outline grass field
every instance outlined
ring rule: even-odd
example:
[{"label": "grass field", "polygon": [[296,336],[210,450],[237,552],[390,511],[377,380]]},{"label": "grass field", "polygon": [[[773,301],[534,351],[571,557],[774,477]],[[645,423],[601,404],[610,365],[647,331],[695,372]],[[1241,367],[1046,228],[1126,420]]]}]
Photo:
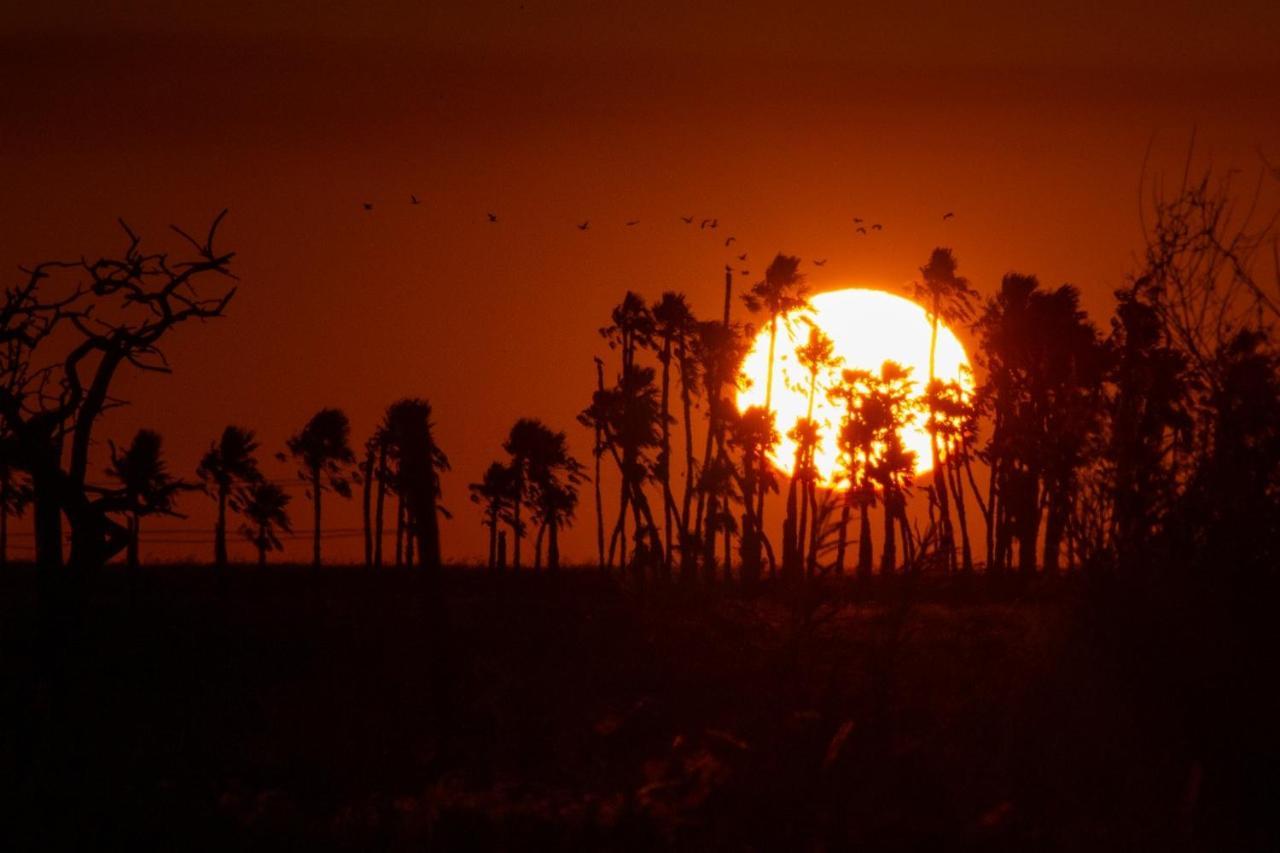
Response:
[{"label": "grass field", "polygon": [[1273,677],[1273,651],[1247,659],[1219,647],[1206,663],[1189,660],[1182,646],[1203,648],[1201,629],[1156,603],[1141,617],[1114,619],[1109,602],[1081,579],[1014,582],[920,580],[830,585],[804,605],[776,594],[669,587],[622,589],[591,572],[496,578],[454,569],[437,590],[416,572],[273,567],[265,571],[174,566],[92,577],[71,609],[43,606],[33,571],[17,568],[0,580],[1,742],[11,849],[48,849],[57,841],[125,839],[157,849],[649,849],[1262,849],[1271,839],[1264,819],[1276,753],[1267,705],[1237,697],[1240,679]]}]

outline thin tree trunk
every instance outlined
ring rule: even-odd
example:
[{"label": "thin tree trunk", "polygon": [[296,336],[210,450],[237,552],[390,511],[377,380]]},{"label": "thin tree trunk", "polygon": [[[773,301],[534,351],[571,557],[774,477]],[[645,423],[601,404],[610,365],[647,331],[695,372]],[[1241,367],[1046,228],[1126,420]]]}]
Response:
[{"label": "thin tree trunk", "polygon": [[967,510],[964,498],[964,487],[960,477],[959,463],[953,451],[948,450],[948,462],[944,463],[944,468],[947,472],[947,480],[951,489],[951,495],[955,502],[958,525],[961,535],[961,570],[966,573],[971,573],[973,569],[971,543],[967,523]]},{"label": "thin tree trunk", "polygon": [[559,570],[560,558],[558,539],[558,525],[557,520],[553,519],[548,526],[548,542],[547,563],[549,572]]},{"label": "thin tree trunk", "polygon": [[[927,423],[930,440],[932,470],[941,520],[939,543],[944,555],[944,563],[948,572],[955,570],[954,546],[947,488],[945,481],[945,472],[942,468],[937,431],[936,407],[930,404]],[[931,389],[936,377],[936,352],[939,322],[939,298],[935,295],[930,316],[931,328],[928,370],[929,371],[927,388]],[[941,487],[936,487],[941,481]]]},{"label": "thin tree trunk", "polygon": [[228,495],[228,487],[220,484],[218,490],[218,499],[217,518],[215,524],[215,566],[221,570],[227,566],[226,516]]},{"label": "thin tree trunk", "polygon": [[524,462],[518,458],[515,462],[518,468],[513,516],[514,520],[513,525],[514,548],[513,553],[513,570],[518,571],[521,566],[521,547],[523,536],[521,513],[525,495]]},{"label": "thin tree trunk", "polygon": [[535,541],[535,549],[533,569],[537,573],[542,567],[542,552],[544,536],[546,528],[546,524],[544,523],[539,526]]},{"label": "thin tree trunk", "polygon": [[884,538],[880,570],[882,575],[893,573],[897,565],[895,524],[896,520],[895,502],[890,489],[887,485],[884,489]]},{"label": "thin tree trunk", "polygon": [[845,574],[845,563],[847,543],[847,532],[851,514],[851,501],[853,485],[852,481],[843,498],[837,538],[837,551],[834,572],[841,577]]},{"label": "thin tree trunk", "polygon": [[672,354],[671,336],[666,336],[663,343],[662,360],[662,382],[660,402],[661,435],[660,452],[663,461],[662,468],[663,507],[664,517],[664,540],[663,563],[665,571],[670,572],[673,547],[672,530],[672,521],[675,501],[670,487],[671,453],[669,405],[670,393],[670,362]]},{"label": "thin tree trunk", "polygon": [[859,510],[860,519],[859,536],[859,556],[857,574],[863,578],[869,578],[872,572],[873,556],[869,503],[864,496],[860,501]]},{"label": "thin tree trunk", "polygon": [[140,531],[139,516],[136,511],[130,514],[128,528],[129,535],[127,553],[127,563],[130,571],[137,571],[139,564],[139,539]]},{"label": "thin tree trunk", "polygon": [[[608,566],[605,557],[605,542],[601,476],[602,470],[603,438],[601,426],[597,423],[595,430],[595,440],[594,453],[595,459],[594,494],[596,518],[597,545],[599,566],[601,571],[606,571]],[[597,391],[604,393],[603,361],[596,357],[595,362],[597,370]]]},{"label": "thin tree trunk", "polygon": [[405,506],[402,494],[397,494],[396,511],[396,526],[394,556],[395,561],[394,565],[398,568],[403,565],[403,547],[405,528]]},{"label": "thin tree trunk", "polygon": [[385,444],[380,443],[378,451],[377,474],[378,480],[376,492],[375,521],[374,554],[373,562],[375,567],[381,568],[383,564],[384,522],[384,508],[387,476]]},{"label": "thin tree trunk", "polygon": [[682,500],[679,542],[681,554],[682,576],[692,577],[695,570],[694,554],[689,553],[689,544],[690,534],[689,525],[692,502],[695,464],[691,393],[686,370],[688,359],[686,339],[682,336],[677,356],[681,366],[681,396],[685,454],[685,483]]},{"label": "thin tree trunk", "polygon": [[363,468],[362,499],[362,518],[364,553],[364,562],[366,569],[373,565],[372,499],[375,456],[373,449],[370,447],[366,449],[366,456]]},{"label": "thin tree trunk", "polygon": [[417,520],[411,506],[406,502],[404,509],[404,546],[405,552],[404,567],[413,568],[415,563],[415,547],[417,536]]},{"label": "thin tree trunk", "polygon": [[321,483],[321,474],[319,466],[315,466],[312,473],[313,507],[313,567],[318,569],[321,565],[321,500],[322,496]]}]

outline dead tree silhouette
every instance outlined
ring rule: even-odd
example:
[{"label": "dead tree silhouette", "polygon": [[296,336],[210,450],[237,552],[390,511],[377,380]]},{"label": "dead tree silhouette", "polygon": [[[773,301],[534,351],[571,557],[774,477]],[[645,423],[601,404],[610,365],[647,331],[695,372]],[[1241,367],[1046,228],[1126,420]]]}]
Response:
[{"label": "dead tree silhouette", "polygon": [[[216,217],[202,241],[174,226],[174,230],[187,244],[191,254],[183,258],[142,250],[140,237],[121,221],[127,244],[120,256],[70,262],[50,261],[23,270],[26,280],[6,290],[0,309],[0,415],[17,466],[30,475],[33,492],[36,562],[45,569],[63,566],[62,521],[64,515],[71,529],[70,564],[80,570],[98,567],[128,545],[128,531],[110,517],[116,502],[91,495],[87,481],[94,430],[103,413],[121,403],[110,391],[122,367],[164,373],[171,371],[161,346],[173,330],[189,321],[221,318],[236,291],[234,286],[210,289],[209,282],[232,277],[229,266],[235,254],[214,248],[217,231],[225,211]],[[75,283],[58,286],[63,275],[79,277]]]},{"label": "dead tree silhouette", "polygon": [[0,569],[8,567],[9,525],[10,518],[21,518],[30,502],[31,492],[29,480],[16,466],[10,455],[12,451],[11,444],[4,438],[0,438]]}]

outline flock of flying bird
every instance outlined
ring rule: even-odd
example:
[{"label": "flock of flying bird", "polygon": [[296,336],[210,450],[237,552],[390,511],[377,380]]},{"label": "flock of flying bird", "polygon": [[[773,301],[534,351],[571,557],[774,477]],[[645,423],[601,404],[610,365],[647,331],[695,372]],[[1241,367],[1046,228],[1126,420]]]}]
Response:
[{"label": "flock of flying bird", "polygon": [[[858,235],[867,235],[871,232],[884,231],[881,222],[865,223],[863,218],[853,217],[852,222]],[[699,230],[716,230],[720,224],[717,217],[702,218],[698,223]],[[584,232],[590,229],[592,222],[588,219],[576,224],[577,229]],[[692,226],[696,217],[692,215],[686,216],[682,215],[678,218],[686,225]],[[491,211],[486,214],[489,224],[498,224],[499,218],[497,214]],[[410,194],[408,202],[412,205],[421,205],[421,199],[415,194]],[[730,234],[724,241],[725,248],[731,247],[738,239]],[[364,212],[373,212],[374,202],[362,202]],[[640,224],[640,219],[625,220],[625,227],[634,227]],[[826,264],[826,258],[816,259],[812,260],[815,266],[821,267]],[[954,212],[949,211],[942,215],[944,222],[954,218]],[[747,253],[737,254],[737,258],[741,263],[747,260]],[[750,270],[739,270],[740,274],[744,276],[750,275]]]}]

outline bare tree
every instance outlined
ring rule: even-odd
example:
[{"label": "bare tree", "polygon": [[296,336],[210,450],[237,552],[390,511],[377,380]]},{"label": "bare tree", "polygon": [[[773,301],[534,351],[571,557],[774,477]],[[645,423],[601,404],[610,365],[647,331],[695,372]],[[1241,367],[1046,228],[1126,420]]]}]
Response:
[{"label": "bare tree", "polygon": [[70,262],[50,261],[23,270],[25,281],[6,289],[0,307],[0,416],[18,467],[29,474],[33,490],[37,562],[46,569],[62,565],[62,517],[71,525],[71,564],[82,569],[100,566],[129,543],[128,531],[110,516],[124,508],[119,495],[93,494],[86,484],[94,430],[104,412],[121,402],[110,393],[121,367],[166,374],[171,369],[160,345],[172,330],[188,321],[221,317],[235,293],[235,286],[210,287],[207,281],[232,277],[229,268],[234,253],[215,250],[214,239],[226,212],[218,214],[202,241],[175,227],[192,252],[180,260],[163,253],[143,252],[140,238],[121,221],[127,244],[120,256]]}]

